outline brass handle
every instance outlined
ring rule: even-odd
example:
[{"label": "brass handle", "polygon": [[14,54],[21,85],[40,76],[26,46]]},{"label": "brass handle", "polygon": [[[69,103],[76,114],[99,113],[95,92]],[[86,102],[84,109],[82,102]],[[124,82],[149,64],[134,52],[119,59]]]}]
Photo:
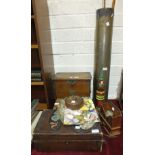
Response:
[{"label": "brass handle", "polygon": [[69,80],[66,82],[70,85],[75,85],[76,84],[76,80]]}]

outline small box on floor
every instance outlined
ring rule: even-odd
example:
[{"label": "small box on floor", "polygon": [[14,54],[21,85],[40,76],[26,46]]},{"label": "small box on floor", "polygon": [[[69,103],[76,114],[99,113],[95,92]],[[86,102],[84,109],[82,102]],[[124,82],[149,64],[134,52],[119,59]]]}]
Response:
[{"label": "small box on floor", "polygon": [[121,132],[121,126],[122,118],[122,114],[119,108],[111,102],[107,102],[103,104],[101,110],[100,114],[101,120],[103,124],[104,128],[109,136],[115,136],[120,134]]}]

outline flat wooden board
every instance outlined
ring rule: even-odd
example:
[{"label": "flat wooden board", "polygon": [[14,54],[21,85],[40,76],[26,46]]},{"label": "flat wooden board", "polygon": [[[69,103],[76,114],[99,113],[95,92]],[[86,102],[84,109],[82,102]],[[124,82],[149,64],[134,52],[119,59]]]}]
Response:
[{"label": "flat wooden board", "polygon": [[48,108],[47,105],[47,103],[40,103],[38,104],[36,109],[39,110],[43,110]]},{"label": "flat wooden board", "polygon": [[38,48],[38,44],[32,44],[31,47],[33,49],[37,49]]},{"label": "flat wooden board", "polygon": [[44,85],[44,82],[31,82],[31,85],[35,86],[38,85]]}]

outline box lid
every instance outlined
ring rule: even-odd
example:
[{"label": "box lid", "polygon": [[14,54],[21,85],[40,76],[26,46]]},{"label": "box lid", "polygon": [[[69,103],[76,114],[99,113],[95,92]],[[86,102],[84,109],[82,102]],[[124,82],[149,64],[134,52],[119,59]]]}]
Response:
[{"label": "box lid", "polygon": [[77,79],[82,80],[90,80],[91,79],[91,75],[90,72],[58,72],[60,73],[56,73],[54,79],[55,80],[66,80],[70,79],[79,80]]}]

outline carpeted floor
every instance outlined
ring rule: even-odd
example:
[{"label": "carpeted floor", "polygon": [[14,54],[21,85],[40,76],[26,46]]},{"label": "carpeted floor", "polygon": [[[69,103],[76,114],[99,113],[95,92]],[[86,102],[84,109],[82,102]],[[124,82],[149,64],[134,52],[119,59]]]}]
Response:
[{"label": "carpeted floor", "polygon": [[[39,152],[33,149],[32,150],[32,154],[30,155],[123,155],[123,120],[122,123],[122,131],[121,135],[120,135],[116,137],[110,138],[105,136],[106,143],[104,143],[103,147],[102,152],[50,152],[52,153],[46,152]],[[118,107],[118,103],[117,102],[113,102],[117,105]]]}]

